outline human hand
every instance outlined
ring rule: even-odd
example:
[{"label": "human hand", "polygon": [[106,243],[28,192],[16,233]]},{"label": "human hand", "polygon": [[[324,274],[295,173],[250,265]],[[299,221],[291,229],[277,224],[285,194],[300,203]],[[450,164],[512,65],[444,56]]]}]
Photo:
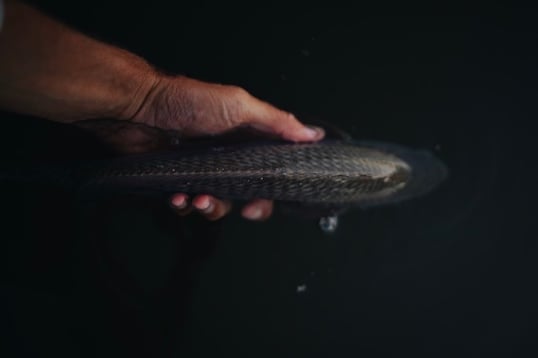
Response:
[{"label": "human hand", "polygon": [[[249,127],[264,133],[294,142],[317,141],[325,135],[321,128],[305,126],[292,115],[254,97],[239,87],[207,83],[184,77],[162,77],[156,81],[134,114],[129,116],[134,122],[167,130],[175,130],[186,136],[192,137],[222,134],[239,127]],[[170,203],[181,216],[196,210],[210,220],[220,219],[230,211],[232,203],[204,194],[190,198],[184,193],[177,193],[171,197]],[[243,206],[242,215],[246,218],[254,220],[264,220],[272,214],[273,204],[269,199],[256,199]]]},{"label": "human hand", "polygon": [[[240,126],[246,126],[291,141],[314,141],[323,138],[323,131],[308,129],[291,115],[253,97],[245,91],[237,87],[206,83],[184,77],[175,77],[160,75],[143,59],[129,52],[85,36],[51,19],[22,2],[12,1],[5,4],[8,8],[3,29],[0,35],[0,107],[13,112],[27,114],[65,123],[75,123],[93,132],[105,142],[123,152],[140,152],[160,145],[160,135],[156,129],[175,130],[186,136],[218,135]],[[229,211],[230,204],[206,195],[201,195],[191,199],[192,206],[211,219],[218,219]],[[265,200],[255,200],[243,208],[243,216],[260,219],[268,217],[272,209],[272,203]],[[188,198],[182,193],[171,197],[171,203],[183,210]],[[97,118],[115,118],[121,120],[114,122],[92,121]]]}]

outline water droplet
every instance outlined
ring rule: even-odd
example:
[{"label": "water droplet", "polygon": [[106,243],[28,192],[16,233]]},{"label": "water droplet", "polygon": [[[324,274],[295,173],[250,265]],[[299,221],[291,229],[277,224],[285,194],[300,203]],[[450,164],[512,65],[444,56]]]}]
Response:
[{"label": "water droplet", "polygon": [[336,216],[321,217],[319,221],[319,225],[321,229],[324,233],[332,233],[337,229],[338,225],[338,216],[334,215]]}]

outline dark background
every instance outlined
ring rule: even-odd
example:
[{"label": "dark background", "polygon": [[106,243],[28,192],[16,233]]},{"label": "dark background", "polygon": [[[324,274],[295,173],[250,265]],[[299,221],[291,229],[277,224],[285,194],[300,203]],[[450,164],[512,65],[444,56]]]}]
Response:
[{"label": "dark background", "polygon": [[[156,0],[151,2],[79,3],[39,2],[40,8],[84,32],[137,53],[162,70],[206,80],[243,86],[251,93],[298,115],[311,115],[337,125],[359,139],[383,140],[433,151],[449,166],[450,179],[429,196],[395,206],[347,213],[334,236],[323,235],[313,223],[277,214],[266,223],[247,223],[235,212],[221,223],[209,225],[195,216],[180,221],[168,209],[165,202],[128,198],[83,204],[64,193],[38,187],[2,188],[3,209],[0,284],[2,342],[8,356],[116,357],[121,356],[251,357],[444,356],[533,356],[538,354],[538,293],[536,282],[538,248],[535,234],[536,132],[537,30],[535,9],[502,6],[442,8],[354,6],[349,8],[275,7],[175,4]],[[91,143],[73,139],[72,129],[35,119],[5,114],[1,155],[54,156],[90,151]]]}]

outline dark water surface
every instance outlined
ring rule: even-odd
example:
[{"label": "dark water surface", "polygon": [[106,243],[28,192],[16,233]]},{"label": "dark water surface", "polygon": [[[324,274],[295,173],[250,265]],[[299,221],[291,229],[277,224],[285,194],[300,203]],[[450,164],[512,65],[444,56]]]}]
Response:
[{"label": "dark water surface", "polygon": [[[454,9],[395,9],[389,14],[370,7],[332,9],[314,8],[286,9],[174,6],[159,1],[139,5],[43,6],[58,17],[95,36],[137,52],[162,69],[210,81],[238,84],[264,99],[300,115],[310,115],[333,123],[360,139],[382,140],[433,151],[447,164],[451,177],[434,194],[390,207],[347,213],[334,236],[323,235],[314,224],[277,214],[266,223],[246,223],[236,212],[221,223],[209,224],[199,218],[177,219],[162,201],[126,198],[83,204],[64,194],[38,187],[2,188],[4,233],[0,242],[0,327],[7,356],[116,357],[120,356],[251,357],[466,356],[530,356],[538,354],[538,291],[536,283],[538,248],[535,229],[536,142],[537,54],[534,10],[499,7]],[[1,156],[53,157],[91,152],[92,147],[61,126],[6,114]]]}]

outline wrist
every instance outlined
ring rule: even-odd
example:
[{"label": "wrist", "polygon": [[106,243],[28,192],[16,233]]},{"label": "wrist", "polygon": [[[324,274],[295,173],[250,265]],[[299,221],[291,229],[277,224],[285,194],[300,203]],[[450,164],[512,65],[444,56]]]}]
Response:
[{"label": "wrist", "polygon": [[169,76],[162,74],[156,72],[151,80],[147,80],[152,86],[145,85],[145,88],[130,113],[123,117],[134,122],[143,124],[153,127],[158,127],[162,129],[178,129],[181,125],[189,111],[187,91],[191,79],[181,76]]},{"label": "wrist", "polygon": [[131,84],[124,95],[124,105],[119,108],[119,112],[114,113],[114,117],[123,120],[143,122],[136,120],[150,103],[154,101],[155,94],[159,91],[160,85],[163,79],[162,75],[148,65],[147,68],[137,68],[131,76]]}]

